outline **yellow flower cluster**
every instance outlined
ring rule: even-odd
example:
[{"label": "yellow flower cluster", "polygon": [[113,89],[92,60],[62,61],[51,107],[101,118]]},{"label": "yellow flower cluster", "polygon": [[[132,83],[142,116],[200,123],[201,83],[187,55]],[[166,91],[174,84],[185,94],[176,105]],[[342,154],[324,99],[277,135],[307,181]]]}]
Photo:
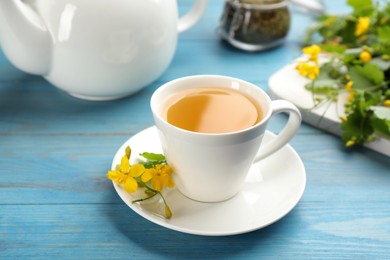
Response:
[{"label": "yellow flower cluster", "polygon": [[149,182],[151,179],[152,183],[152,188],[160,192],[165,186],[169,188],[173,188],[174,186],[174,182],[172,178],[171,178],[173,171],[171,167],[166,164],[157,164],[152,168],[148,169],[144,169],[144,172],[141,179],[145,183]]},{"label": "yellow flower cluster", "polygon": [[346,91],[349,93],[348,100],[348,101],[352,101],[353,100],[355,96],[355,92],[352,89],[353,82],[352,81],[348,81],[345,86]]},{"label": "yellow flower cluster", "polygon": [[165,204],[165,214],[167,218],[170,218],[172,214],[161,193],[164,187],[173,188],[175,184],[172,178],[173,169],[169,165],[165,164],[156,164],[151,168],[147,168],[141,163],[131,165],[129,160],[131,155],[131,151],[130,147],[126,147],[126,153],[121,159],[120,165],[117,165],[116,169],[108,171],[107,178],[119,184],[123,185],[125,190],[129,193],[137,192],[139,186],[145,187],[152,195],[146,198],[133,201],[134,202],[138,202],[143,201],[152,197],[158,194],[161,196]]},{"label": "yellow flower cluster", "polygon": [[318,55],[320,54],[321,50],[321,48],[317,45],[313,45],[303,48],[302,51],[303,53],[308,55],[309,56],[309,60],[313,62],[318,65]]},{"label": "yellow flower cluster", "polygon": [[300,62],[296,65],[295,69],[296,68],[300,74],[302,76],[310,78],[312,80],[313,80],[318,76],[319,72],[320,71],[318,66],[317,65],[306,62]]},{"label": "yellow flower cluster", "polygon": [[295,68],[299,73],[302,76],[307,77],[312,80],[313,80],[319,75],[320,71],[319,67],[318,56],[321,51],[320,47],[316,45],[311,45],[313,46],[309,46],[302,49],[302,52],[308,56],[308,61],[302,62],[298,62],[298,63]]},{"label": "yellow flower cluster", "polygon": [[355,28],[355,36],[360,36],[364,34],[368,31],[370,24],[370,18],[368,17],[359,17]]}]

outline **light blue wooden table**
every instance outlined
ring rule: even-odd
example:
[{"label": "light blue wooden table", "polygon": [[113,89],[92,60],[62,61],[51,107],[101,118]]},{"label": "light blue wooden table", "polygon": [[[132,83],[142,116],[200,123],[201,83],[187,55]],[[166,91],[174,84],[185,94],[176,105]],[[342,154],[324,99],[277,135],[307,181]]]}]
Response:
[{"label": "light blue wooden table", "polygon": [[[304,124],[291,144],[301,157],[307,172],[307,187],[299,204],[283,219],[267,227],[250,233],[234,236],[208,237],[185,234],[158,226],[139,216],[123,203],[105,176],[117,149],[131,136],[153,124],[149,103],[152,92],[163,83],[179,77],[196,74],[219,74],[237,77],[251,82],[266,90],[268,77],[300,54],[300,40],[311,19],[299,13],[294,13],[293,25],[287,42],[279,48],[259,53],[247,53],[233,48],[220,40],[216,32],[224,1],[211,0],[205,17],[194,28],[180,35],[175,57],[167,71],[154,83],[135,95],[124,99],[110,102],[90,102],[74,99],[59,91],[40,77],[20,74],[9,67],[4,57],[0,57],[3,72],[0,84],[0,259],[182,259],[390,259],[390,158],[361,147],[350,151],[345,149],[339,138]],[[330,1],[325,1],[329,11],[339,13],[349,11],[342,1]],[[281,116],[271,121],[269,129],[277,133],[286,118]],[[190,0],[182,2],[183,9],[192,4]]]}]

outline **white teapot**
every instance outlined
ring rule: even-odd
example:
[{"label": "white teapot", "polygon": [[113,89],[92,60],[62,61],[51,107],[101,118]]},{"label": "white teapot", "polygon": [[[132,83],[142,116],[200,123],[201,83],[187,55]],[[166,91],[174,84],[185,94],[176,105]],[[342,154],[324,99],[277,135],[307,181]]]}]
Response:
[{"label": "white teapot", "polygon": [[47,79],[50,83],[76,97],[91,100],[108,100],[120,98],[135,93],[155,80],[166,70],[172,59],[176,48],[178,32],[182,32],[195,24],[202,17],[207,5],[207,0],[196,0],[191,10],[179,19],[176,0],[38,0],[0,0],[0,44],[7,58],[18,68],[29,73],[41,75]]}]

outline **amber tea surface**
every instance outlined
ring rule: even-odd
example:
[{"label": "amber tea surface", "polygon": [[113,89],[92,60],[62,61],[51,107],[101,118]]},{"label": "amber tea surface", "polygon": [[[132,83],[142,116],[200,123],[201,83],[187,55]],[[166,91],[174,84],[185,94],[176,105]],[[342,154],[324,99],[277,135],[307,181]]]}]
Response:
[{"label": "amber tea surface", "polygon": [[176,94],[168,99],[164,105],[163,116],[169,123],[183,129],[195,132],[210,133],[223,133],[232,132],[248,128],[254,125],[260,121],[262,117],[262,113],[259,105],[249,97],[240,92],[235,90],[215,87],[206,88],[190,89]]}]

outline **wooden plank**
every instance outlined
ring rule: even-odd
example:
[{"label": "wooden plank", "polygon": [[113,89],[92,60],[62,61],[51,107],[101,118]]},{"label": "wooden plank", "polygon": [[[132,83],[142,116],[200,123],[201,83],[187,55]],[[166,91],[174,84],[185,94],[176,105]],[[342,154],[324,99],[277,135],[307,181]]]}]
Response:
[{"label": "wooden plank", "polygon": [[[131,135],[153,124],[152,116],[149,105],[150,98],[154,90],[164,82],[158,81],[151,86],[132,96],[121,100],[106,102],[91,102],[80,100],[73,98],[53,87],[44,80],[34,77],[26,84],[22,82],[18,83],[0,83],[0,135],[7,136],[16,134],[19,135],[61,135],[65,134],[74,135],[80,134]],[[281,128],[285,121],[284,117],[278,116],[270,122],[270,129],[274,131]],[[301,131],[306,132],[315,133],[319,131],[311,127],[303,125]],[[253,81],[251,82],[265,89],[266,82]]]},{"label": "wooden plank", "polygon": [[[111,194],[113,190],[111,183],[105,177],[106,172],[110,168],[114,155],[119,147],[130,137],[125,135],[113,136],[90,135],[62,136],[49,136],[0,136],[0,196],[2,204],[47,204],[80,203],[118,203],[117,199],[113,200]],[[337,137],[331,136],[325,134],[312,136],[298,134],[291,143],[301,157],[305,165],[308,177],[307,191],[304,196],[309,196],[311,201],[322,200],[337,203],[339,198],[352,200],[377,201],[377,200],[390,202],[390,176],[388,172],[389,158],[363,148],[353,152],[344,151],[342,146]]]},{"label": "wooden plank", "polygon": [[1,205],[0,253],[2,259],[49,258],[58,257],[62,259],[155,259],[199,259],[199,253],[202,252],[202,259],[264,259],[325,259],[329,258],[342,259],[387,259],[390,248],[389,216],[388,203],[374,203],[362,202],[359,206],[355,204],[326,204],[303,201],[293,211],[280,221],[266,228],[243,235],[223,237],[206,237],[183,234],[160,227],[141,218],[124,205],[106,204],[31,205]]}]

